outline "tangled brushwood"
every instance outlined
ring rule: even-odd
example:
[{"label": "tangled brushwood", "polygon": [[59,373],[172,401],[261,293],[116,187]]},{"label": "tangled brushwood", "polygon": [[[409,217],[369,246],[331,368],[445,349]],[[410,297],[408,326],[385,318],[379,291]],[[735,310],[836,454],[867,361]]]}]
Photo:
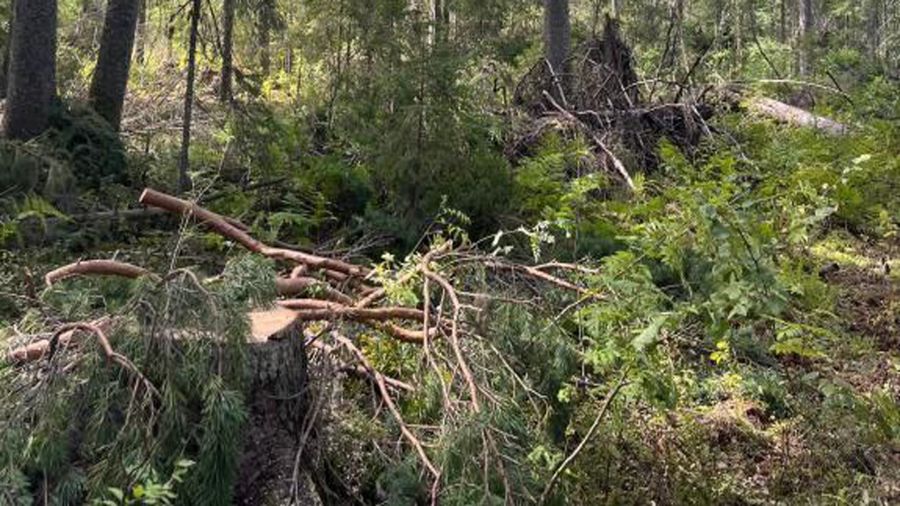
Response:
[{"label": "tangled brushwood", "polygon": [[[310,352],[335,373],[346,373],[370,381],[406,445],[414,451],[433,503],[441,496],[442,477],[448,466],[462,467],[451,472],[483,472],[510,494],[530,490],[515,483],[524,479],[505,453],[516,438],[494,419],[509,408],[509,401],[495,392],[497,373],[484,369],[485,355],[504,361],[496,343],[482,341],[481,334],[489,323],[492,294],[476,291],[477,287],[514,284],[531,292],[531,298],[512,302],[532,306],[553,302],[555,308],[603,298],[579,283],[579,277],[597,272],[586,266],[557,262],[530,266],[505,259],[502,247],[488,255],[466,241],[435,234],[430,247],[399,265],[388,262],[370,267],[294,249],[273,247],[253,238],[243,224],[181,199],[147,188],[139,201],[198,223],[252,253],[228,264],[221,274],[204,278],[192,269],[175,269],[163,274],[116,259],[83,260],[46,273],[44,299],[49,301],[35,318],[53,326],[45,332],[20,335],[6,359],[17,367],[5,373],[22,399],[21,411],[4,420],[6,434],[35,433],[46,482],[46,492],[96,495],[100,485],[122,484],[127,491],[142,481],[158,479],[153,470],[195,461],[183,489],[196,501],[220,504],[233,498],[250,503],[263,496],[298,499],[301,494],[305,445],[322,403],[308,384],[305,355]],[[391,377],[368,354],[388,346],[371,340],[393,340],[420,352],[419,363],[431,373]],[[398,405],[405,394],[425,388],[439,395],[440,426],[416,426],[405,420]],[[450,445],[447,455],[438,457],[429,449],[459,433],[473,431],[478,459]],[[113,311],[76,322],[66,321],[67,315],[97,310],[96,299],[119,296],[120,302],[98,304]],[[286,463],[262,459],[275,443],[297,454]],[[322,477],[315,483],[321,494],[340,494]],[[511,364],[503,364],[513,378],[517,374]],[[481,471],[464,470],[474,461]],[[543,495],[549,494],[561,467]],[[471,355],[483,358],[470,365]],[[431,384],[415,383],[425,377]]]}]

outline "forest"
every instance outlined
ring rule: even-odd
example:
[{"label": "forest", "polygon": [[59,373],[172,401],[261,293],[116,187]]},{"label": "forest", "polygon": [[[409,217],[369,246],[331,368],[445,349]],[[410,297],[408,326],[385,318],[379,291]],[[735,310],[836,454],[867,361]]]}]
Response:
[{"label": "forest", "polygon": [[39,505],[900,505],[900,0],[0,0],[0,506]]}]

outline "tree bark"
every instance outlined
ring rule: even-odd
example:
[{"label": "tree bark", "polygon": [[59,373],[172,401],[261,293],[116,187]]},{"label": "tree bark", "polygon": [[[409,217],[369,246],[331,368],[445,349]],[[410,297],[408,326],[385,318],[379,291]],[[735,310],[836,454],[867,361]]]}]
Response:
[{"label": "tree bark", "polygon": [[569,14],[569,0],[544,0],[544,34],[545,56],[555,74],[560,75],[565,74],[565,62],[569,54],[571,29]]},{"label": "tree bark", "polygon": [[842,136],[848,134],[848,127],[829,118],[818,116],[804,110],[773,99],[762,97],[753,97],[747,103],[747,109],[752,112],[772,119],[778,122],[805,128],[813,128],[832,136]]},{"label": "tree bark", "polygon": [[260,63],[263,76],[269,76],[271,68],[270,41],[270,28],[266,24],[262,29],[260,35]]},{"label": "tree bark", "polygon": [[223,0],[223,35],[221,76],[219,94],[220,101],[225,102],[229,102],[232,98],[233,57],[233,37],[235,13],[235,0]]},{"label": "tree bark", "polygon": [[10,60],[8,82],[6,111],[3,121],[3,131],[8,138],[27,140],[40,134],[48,127],[51,108],[56,95],[55,65],[57,12],[57,0],[21,0],[15,2],[14,15],[15,22],[12,30],[10,44]]},{"label": "tree bark", "polygon": [[136,61],[141,65],[144,63],[147,32],[147,0],[139,0],[139,14],[137,26],[135,57]]},{"label": "tree bark", "polygon": [[89,95],[89,103],[98,114],[108,121],[114,130],[119,130],[129,75],[130,65],[135,39],[135,33],[140,5],[139,0],[109,0],[104,25],[96,68],[91,83]]},{"label": "tree bark", "polygon": [[3,49],[2,61],[0,61],[0,99],[5,99],[7,95],[7,91],[9,79],[9,73],[11,50],[12,31],[14,24],[14,20],[15,0],[13,0],[10,11],[9,30]]},{"label": "tree bark", "polygon": [[188,56],[187,81],[184,103],[182,134],[182,142],[179,161],[178,194],[190,189],[191,185],[189,174],[189,153],[191,137],[191,127],[194,93],[194,86],[196,67],[196,53],[200,14],[203,0],[193,0],[192,5],[190,28]]},{"label": "tree bark", "polygon": [[813,0],[800,0],[798,7],[798,73],[802,76],[807,76],[810,71],[810,62],[809,58],[810,46],[810,40],[813,30]]},{"label": "tree bark", "polygon": [[779,23],[778,40],[783,44],[787,42],[786,19],[786,0],[779,0]]},{"label": "tree bark", "polygon": [[881,43],[881,9],[880,0],[868,0],[865,15],[868,48],[870,53],[870,57],[876,62],[879,57],[879,50]]}]

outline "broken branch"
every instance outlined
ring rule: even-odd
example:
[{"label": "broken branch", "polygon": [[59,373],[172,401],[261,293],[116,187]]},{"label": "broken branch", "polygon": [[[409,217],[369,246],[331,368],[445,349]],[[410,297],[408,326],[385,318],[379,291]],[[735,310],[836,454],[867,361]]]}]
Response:
[{"label": "broken branch", "polygon": [[84,275],[100,275],[119,276],[133,279],[150,274],[150,271],[138,266],[122,262],[111,260],[85,260],[66,265],[50,272],[45,275],[45,282],[48,287],[61,280],[72,277]]}]

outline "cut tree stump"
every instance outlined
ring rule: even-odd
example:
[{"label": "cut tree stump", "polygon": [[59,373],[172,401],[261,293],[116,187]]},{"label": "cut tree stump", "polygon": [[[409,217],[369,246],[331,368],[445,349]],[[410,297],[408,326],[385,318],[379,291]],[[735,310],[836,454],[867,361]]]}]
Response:
[{"label": "cut tree stump", "polygon": [[[243,431],[243,446],[239,460],[239,475],[235,490],[235,504],[253,505],[260,504],[289,504],[293,485],[295,455],[304,431],[308,406],[306,390],[308,385],[307,361],[301,325],[290,323],[262,342],[254,342],[249,346],[251,379],[250,393],[247,399],[249,416]],[[304,470],[299,474],[300,504],[322,504]],[[284,315],[259,313],[273,325],[280,325]]]}]

